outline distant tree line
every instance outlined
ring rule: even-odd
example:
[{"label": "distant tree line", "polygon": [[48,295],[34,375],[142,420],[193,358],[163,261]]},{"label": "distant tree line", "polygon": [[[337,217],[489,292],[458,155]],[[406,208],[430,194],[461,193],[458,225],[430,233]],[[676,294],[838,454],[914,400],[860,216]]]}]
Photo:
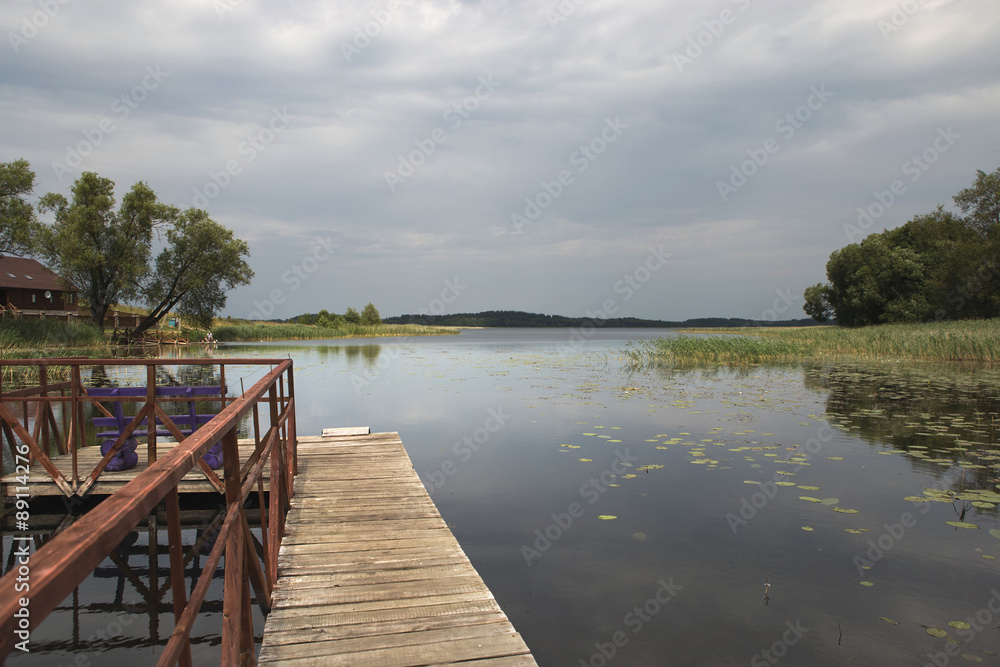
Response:
[{"label": "distant tree line", "polygon": [[760,326],[799,326],[817,324],[812,320],[806,319],[770,322],[735,318],[703,318],[678,321],[653,320],[628,317],[599,320],[529,313],[520,311],[486,311],[478,313],[466,313],[443,315],[426,315],[410,314],[385,318],[385,323],[398,324],[421,324],[432,326],[498,327],[531,328],[551,327],[556,328],[570,328],[588,326],[596,326],[611,328],[710,328]]},{"label": "distant tree line", "polygon": [[955,214],[940,207],[931,213],[917,216],[900,227],[869,235],[859,243],[851,244],[832,253],[826,267],[829,283],[814,285],[806,289],[804,311],[821,323],[835,317],[838,324],[851,327],[878,324],[1000,317],[1000,172],[999,168],[991,174],[979,171],[972,187],[961,190],[953,199],[962,214]]},{"label": "distant tree line", "polygon": [[360,313],[353,307],[349,307],[342,316],[324,309],[315,314],[304,314],[293,318],[288,321],[300,324],[314,325],[324,328],[336,329],[341,328],[346,324],[359,325],[377,325],[382,323],[379,312],[370,301]]}]

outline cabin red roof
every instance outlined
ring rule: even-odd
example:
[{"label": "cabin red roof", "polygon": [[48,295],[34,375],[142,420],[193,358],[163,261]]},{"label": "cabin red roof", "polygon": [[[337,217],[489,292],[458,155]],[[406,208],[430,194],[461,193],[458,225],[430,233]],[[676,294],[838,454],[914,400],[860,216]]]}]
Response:
[{"label": "cabin red roof", "polygon": [[0,256],[0,288],[11,288],[65,291],[78,291],[76,287],[61,278],[36,260],[28,258],[5,256]]}]

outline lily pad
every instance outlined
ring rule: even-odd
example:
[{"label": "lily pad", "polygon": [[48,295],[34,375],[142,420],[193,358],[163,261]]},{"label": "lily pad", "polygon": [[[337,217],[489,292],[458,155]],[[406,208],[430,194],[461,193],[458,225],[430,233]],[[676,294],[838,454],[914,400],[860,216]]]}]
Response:
[{"label": "lily pad", "polygon": [[948,625],[957,629],[966,630],[971,628],[970,624],[964,621],[952,621],[948,623]]},{"label": "lily pad", "polygon": [[978,525],[972,523],[957,521],[949,521],[945,524],[953,526],[957,528],[972,529],[979,529]]},{"label": "lily pad", "polygon": [[601,520],[613,520],[619,518],[615,515],[599,515],[597,518]]},{"label": "lily pad", "polygon": [[820,499],[808,496],[800,496],[799,499],[802,500],[813,503],[819,503],[823,502]]},{"label": "lily pad", "polygon": [[883,621],[894,625],[899,625],[900,623],[899,622],[894,620],[887,617],[880,616],[879,619]]},{"label": "lily pad", "polygon": [[592,462],[592,459],[588,458],[579,458],[578,460],[582,462]]},{"label": "lily pad", "polygon": [[850,514],[857,514],[859,510],[850,509],[846,509],[838,507],[834,507],[834,511],[841,513]]},{"label": "lily pad", "polygon": [[942,638],[947,637],[947,631],[943,629],[939,628],[931,627],[933,628],[927,628],[926,631],[927,634],[935,637]]},{"label": "lily pad", "polygon": [[996,505],[992,503],[983,501],[975,501],[971,503],[975,507],[982,509],[992,509],[996,507]]},{"label": "lily pad", "polygon": [[995,558],[997,557],[987,554],[982,554],[981,557],[983,559],[992,561],[997,559]]},{"label": "lily pad", "polygon": [[874,583],[870,581],[859,581],[860,585],[868,587],[873,587]]},{"label": "lily pad", "polygon": [[633,538],[637,540],[642,541],[646,539],[646,534],[642,532],[637,532],[633,534]]},{"label": "lily pad", "polygon": [[774,482],[775,485],[785,487],[790,486],[794,486],[796,485],[792,482],[783,481],[779,482]]},{"label": "lily pad", "polygon": [[839,501],[839,499],[835,498],[824,498],[821,502],[825,505],[836,505]]},{"label": "lily pad", "polygon": [[821,489],[817,486],[799,485],[798,488],[809,491],[817,491]]},{"label": "lily pad", "polygon": [[832,461],[843,461],[844,459],[844,457],[834,456],[830,457],[827,458]]},{"label": "lily pad", "polygon": [[998,539],[1000,539],[1000,529],[990,529],[989,532],[990,535]]},{"label": "lily pad", "polygon": [[814,530],[814,528],[809,526],[804,526],[803,525],[802,530],[808,532],[813,532]]}]

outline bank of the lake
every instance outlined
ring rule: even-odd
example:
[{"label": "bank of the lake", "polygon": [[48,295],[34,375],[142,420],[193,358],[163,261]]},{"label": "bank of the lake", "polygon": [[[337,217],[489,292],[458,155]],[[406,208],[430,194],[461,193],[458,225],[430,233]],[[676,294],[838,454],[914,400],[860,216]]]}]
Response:
[{"label": "bank of the lake", "polygon": [[817,360],[841,357],[881,360],[913,360],[994,363],[1000,362],[1000,319],[989,319],[910,324],[892,324],[855,328],[834,326],[795,328],[758,327],[710,330],[690,330],[677,337],[666,337],[644,342],[629,349],[628,353],[633,365],[670,366],[692,364],[720,364],[739,365],[769,362]]},{"label": "bank of the lake", "polygon": [[345,323],[341,326],[330,328],[307,324],[255,322],[247,321],[217,325],[212,328],[213,337],[220,342],[251,342],[293,340],[316,340],[346,338],[363,338],[396,337],[435,335],[454,335],[459,333],[458,328],[446,327],[431,327],[414,324],[377,324],[373,325]]}]

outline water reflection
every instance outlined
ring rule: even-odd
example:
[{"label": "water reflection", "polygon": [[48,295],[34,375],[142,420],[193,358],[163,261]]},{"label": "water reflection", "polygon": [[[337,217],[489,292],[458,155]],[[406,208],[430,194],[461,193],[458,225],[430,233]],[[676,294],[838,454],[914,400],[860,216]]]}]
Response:
[{"label": "water reflection", "polygon": [[[8,658],[7,665],[50,665],[61,658],[68,664],[82,664],[81,656],[89,657],[89,664],[113,665],[137,665],[137,656],[157,656],[166,644],[175,624],[165,514],[162,510],[152,514],[125,538],[74,592],[47,617],[46,621],[32,632],[30,653],[26,655],[13,654]],[[224,515],[224,504],[212,507],[212,501],[185,496],[186,506],[181,511],[185,587],[189,596],[203,570],[203,564],[215,543]],[[212,582],[190,637],[195,664],[218,664],[221,654],[221,624],[224,565],[223,559],[212,574]],[[50,503],[33,503],[32,523],[49,528],[35,534],[36,550],[73,521],[72,517],[48,513],[55,509],[54,501]],[[255,640],[259,643],[263,632],[263,616],[253,598]],[[259,556],[262,552],[259,528],[250,530]],[[249,509],[246,516],[251,525],[259,520],[257,509]],[[12,549],[5,562],[5,572],[15,567]],[[10,540],[6,537],[4,547],[10,549]]]}]

